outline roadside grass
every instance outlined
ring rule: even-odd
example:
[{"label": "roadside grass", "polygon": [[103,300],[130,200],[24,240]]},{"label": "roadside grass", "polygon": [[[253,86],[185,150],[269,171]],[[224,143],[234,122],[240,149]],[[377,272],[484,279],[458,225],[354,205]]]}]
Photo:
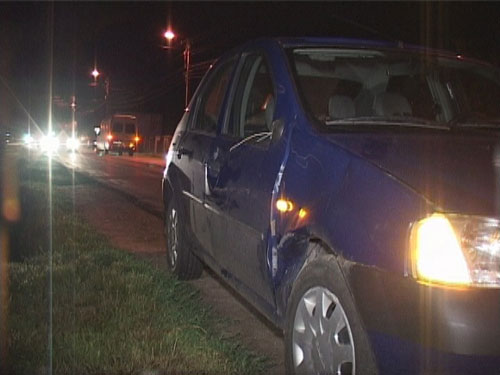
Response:
[{"label": "roadside grass", "polygon": [[22,184],[24,206],[29,208],[23,214],[24,220],[17,229],[17,238],[11,252],[21,254],[11,258],[10,269],[9,346],[8,371],[13,374],[29,374],[46,373],[51,357],[54,374],[263,374],[269,366],[268,360],[252,353],[239,344],[235,338],[224,338],[223,323],[203,304],[194,286],[179,281],[145,261],[133,255],[112,247],[106,239],[98,234],[84,221],[73,212],[72,200],[60,190],[67,189],[67,170],[56,171],[52,193],[52,251],[50,251],[48,191],[42,172]]}]

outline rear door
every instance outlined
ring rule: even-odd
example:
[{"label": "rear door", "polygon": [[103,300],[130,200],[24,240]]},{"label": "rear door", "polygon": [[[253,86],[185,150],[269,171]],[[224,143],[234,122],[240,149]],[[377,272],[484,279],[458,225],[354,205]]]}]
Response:
[{"label": "rear door", "polygon": [[196,95],[192,106],[193,110],[189,119],[187,131],[181,139],[178,146],[176,156],[180,167],[189,180],[184,184],[182,192],[182,199],[189,215],[189,223],[196,240],[202,249],[209,254],[213,255],[210,230],[210,224],[204,207],[205,167],[205,162],[209,149],[215,138],[221,110],[234,66],[234,60],[229,60],[215,68],[209,75]]}]

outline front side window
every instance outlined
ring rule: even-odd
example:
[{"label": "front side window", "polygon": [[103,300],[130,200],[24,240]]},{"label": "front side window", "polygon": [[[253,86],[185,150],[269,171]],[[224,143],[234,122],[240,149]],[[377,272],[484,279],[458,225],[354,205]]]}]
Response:
[{"label": "front side window", "polygon": [[458,58],[426,55],[412,52],[398,51],[327,48],[298,48],[287,52],[294,72],[294,77],[305,108],[314,118],[327,127],[338,125],[407,123],[442,126],[458,123],[500,125],[500,107],[494,104],[500,102],[500,82],[497,70],[487,66],[464,61]]},{"label": "front side window", "polygon": [[195,112],[193,119],[192,126],[193,129],[211,133],[215,133],[223,102],[230,79],[234,64],[234,61],[230,61],[219,67],[209,78],[209,79],[197,101]]},{"label": "front side window", "polygon": [[236,137],[243,138],[256,134],[270,131],[272,118],[274,113],[275,91],[268,66],[263,56],[255,54],[247,56],[242,67],[234,97],[227,133]]}]

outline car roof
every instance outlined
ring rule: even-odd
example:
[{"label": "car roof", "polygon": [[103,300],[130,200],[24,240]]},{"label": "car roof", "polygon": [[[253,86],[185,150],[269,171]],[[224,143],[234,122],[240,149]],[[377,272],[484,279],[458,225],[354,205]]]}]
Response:
[{"label": "car roof", "polygon": [[326,46],[361,48],[377,48],[404,52],[423,53],[429,55],[440,56],[450,58],[459,58],[460,60],[492,66],[492,64],[472,58],[466,57],[461,54],[451,51],[431,48],[429,47],[396,41],[347,38],[343,37],[269,37],[250,41],[239,47],[244,48],[250,45],[279,45],[283,48]]},{"label": "car roof", "polygon": [[372,47],[395,48],[399,45],[394,42],[382,40],[355,39],[353,38],[327,37],[301,37],[299,38],[275,38],[283,47],[297,47],[307,45],[315,46],[326,45],[358,47]]}]

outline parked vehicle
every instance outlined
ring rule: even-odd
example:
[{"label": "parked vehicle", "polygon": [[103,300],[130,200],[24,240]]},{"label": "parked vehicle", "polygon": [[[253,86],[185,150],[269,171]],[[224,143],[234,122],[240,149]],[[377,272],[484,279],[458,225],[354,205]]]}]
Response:
[{"label": "parked vehicle", "polygon": [[174,134],[163,179],[167,256],[169,268],[181,279],[197,278],[202,273],[202,262],[212,268],[285,333],[286,363],[288,373],[335,374],[498,374],[500,367],[500,228],[499,213],[500,179],[500,74],[495,67],[446,52],[382,42],[306,38],[302,39],[263,39],[238,48],[220,58],[203,79]]},{"label": "parked vehicle", "polygon": [[100,152],[104,151],[107,155],[110,151],[117,152],[121,156],[123,152],[127,152],[131,157],[136,150],[138,142],[140,141],[137,124],[136,116],[123,114],[116,114],[103,120],[98,128],[95,129],[96,135],[95,148],[96,152]]}]

